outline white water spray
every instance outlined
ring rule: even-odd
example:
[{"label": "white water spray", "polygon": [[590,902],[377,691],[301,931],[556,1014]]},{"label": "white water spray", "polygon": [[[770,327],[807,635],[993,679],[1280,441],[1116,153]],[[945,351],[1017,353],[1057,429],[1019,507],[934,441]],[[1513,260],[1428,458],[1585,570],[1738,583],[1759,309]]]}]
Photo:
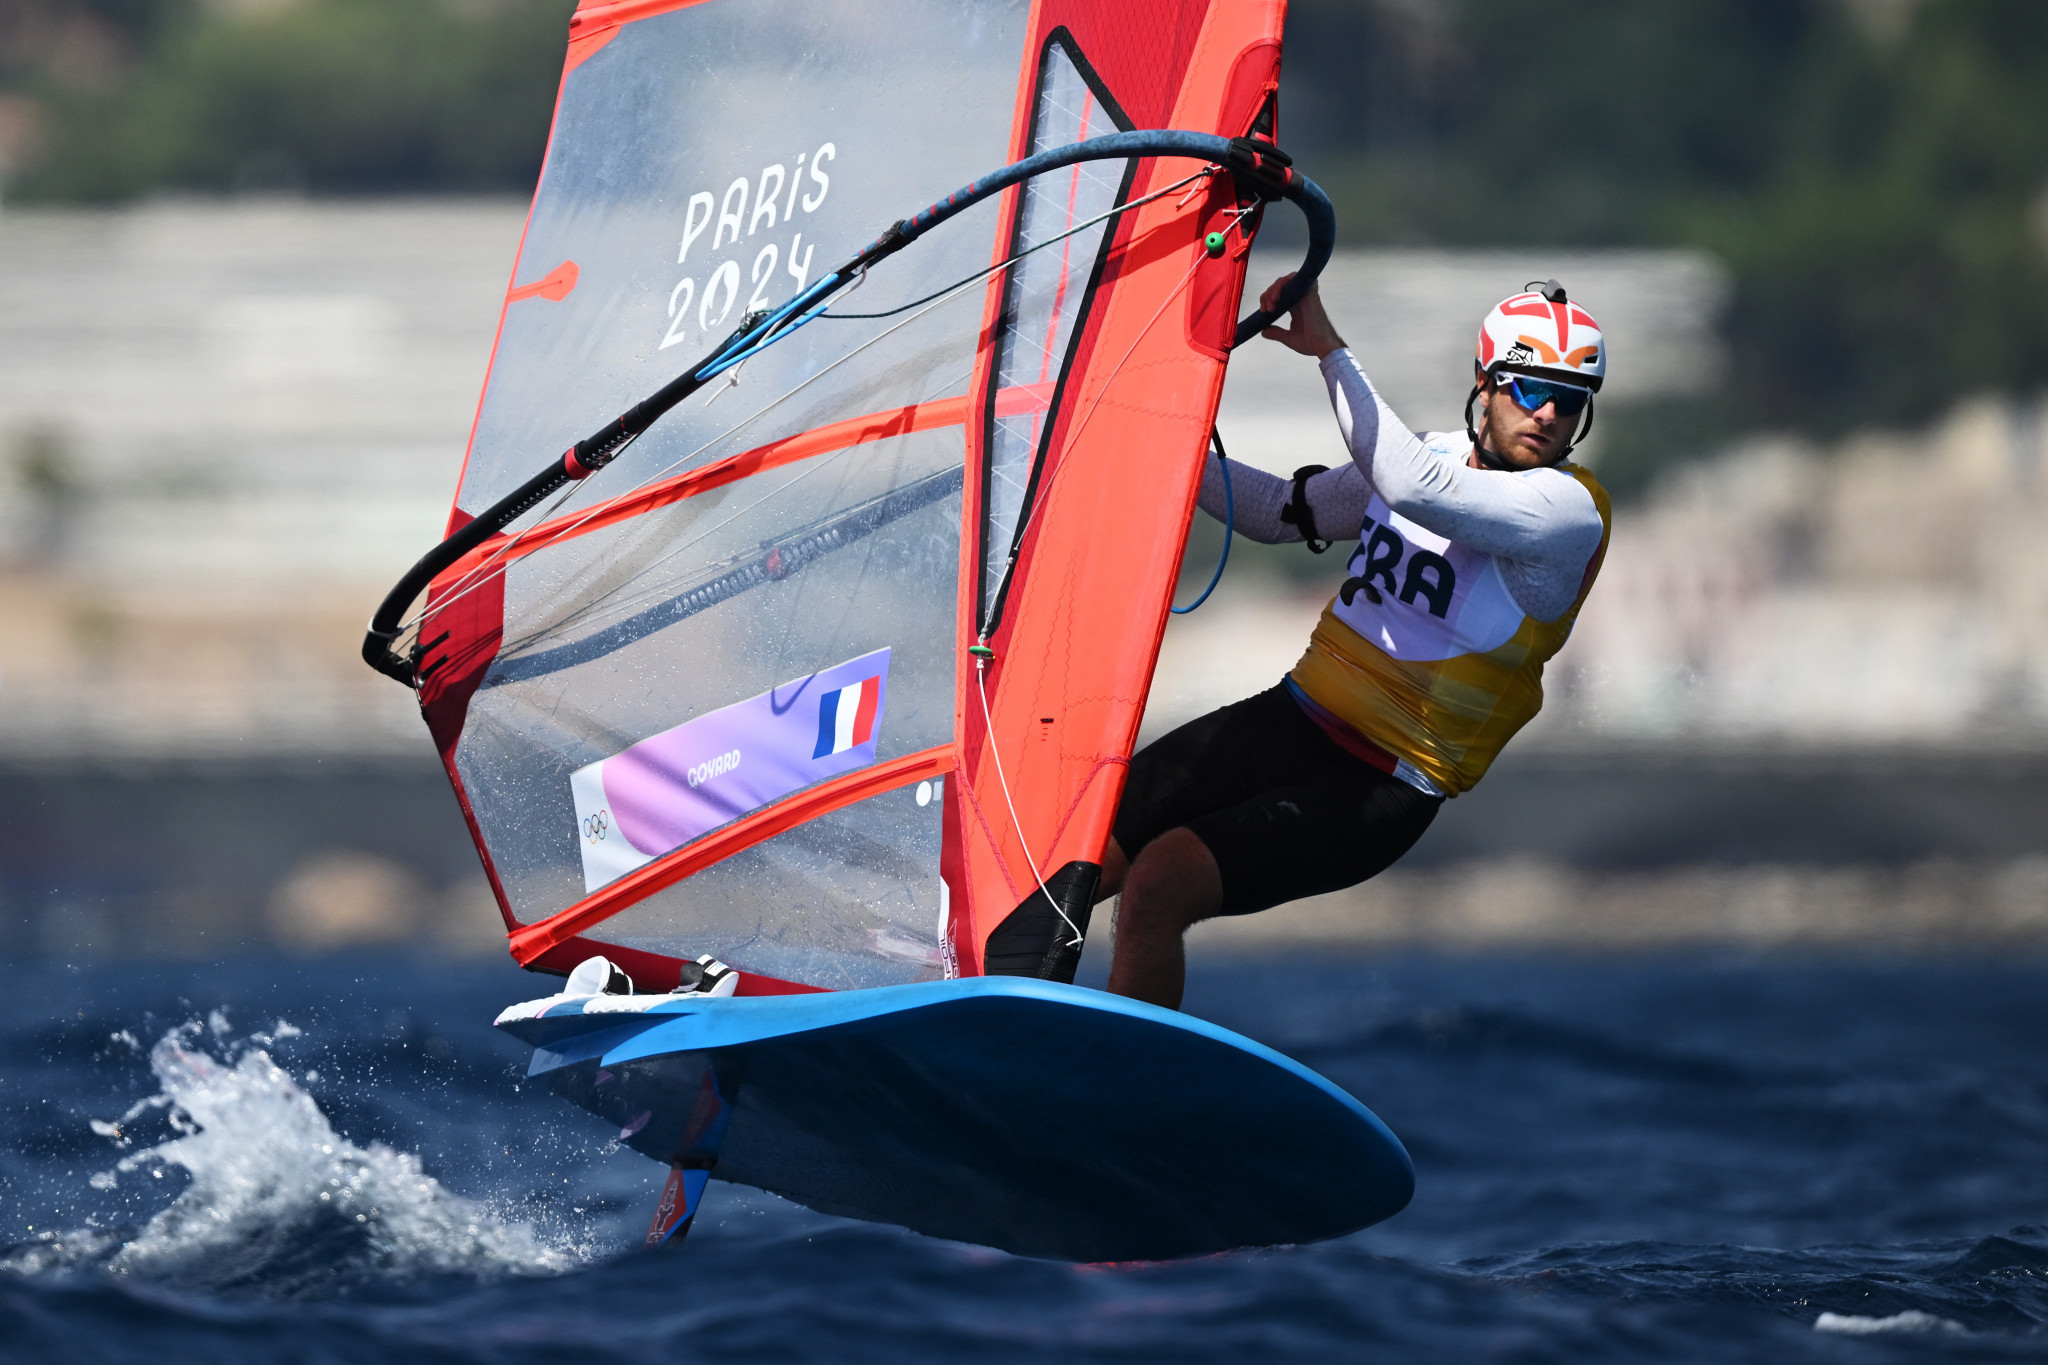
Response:
[{"label": "white water spray", "polygon": [[[191,1022],[163,1036],[149,1054],[161,1090],[112,1122],[93,1121],[94,1131],[126,1148],[128,1127],[155,1110],[167,1110],[173,1138],[129,1154],[90,1182],[104,1191],[135,1177],[159,1178],[172,1167],[189,1173],[190,1181],[171,1203],[126,1236],[95,1229],[51,1234],[14,1249],[3,1264],[27,1272],[98,1262],[111,1272],[217,1289],[288,1295],[331,1293],[363,1280],[438,1274],[553,1274],[587,1263],[588,1251],[544,1237],[528,1223],[499,1216],[481,1203],[452,1193],[425,1172],[418,1157],[375,1143],[360,1148],[337,1133],[314,1101],[265,1050],[299,1031],[286,1025],[229,1047],[225,1022],[217,1013],[206,1026]],[[215,1056],[200,1041],[209,1030],[227,1055]]]}]

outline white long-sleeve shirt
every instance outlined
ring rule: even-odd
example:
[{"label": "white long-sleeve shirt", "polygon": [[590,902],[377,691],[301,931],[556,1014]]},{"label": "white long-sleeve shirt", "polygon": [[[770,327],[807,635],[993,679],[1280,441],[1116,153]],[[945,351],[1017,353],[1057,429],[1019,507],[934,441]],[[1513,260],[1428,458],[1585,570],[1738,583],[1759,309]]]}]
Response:
[{"label": "white long-sleeve shirt", "polygon": [[[1585,485],[1556,467],[1511,472],[1474,468],[1465,462],[1471,446],[1464,432],[1416,433],[1405,426],[1373,389],[1350,349],[1339,349],[1323,359],[1321,367],[1352,463],[1311,477],[1304,492],[1320,536],[1339,540],[1357,534],[1375,492],[1392,509],[1425,529],[1493,557],[1515,605],[1536,621],[1554,621],[1570,609],[1604,533],[1601,515]],[[1279,517],[1292,495],[1292,480],[1230,462],[1235,531],[1266,543],[1300,541],[1302,530]],[[1213,461],[1206,465],[1200,498],[1202,508],[1220,521],[1225,511],[1220,467]]]}]

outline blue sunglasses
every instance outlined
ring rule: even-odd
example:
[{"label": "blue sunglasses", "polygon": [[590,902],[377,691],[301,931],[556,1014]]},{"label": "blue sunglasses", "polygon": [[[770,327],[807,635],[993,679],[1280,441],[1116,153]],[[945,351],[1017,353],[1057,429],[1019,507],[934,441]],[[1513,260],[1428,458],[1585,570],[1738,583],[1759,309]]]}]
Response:
[{"label": "blue sunglasses", "polygon": [[1562,417],[1573,417],[1584,410],[1592,396],[1590,390],[1582,387],[1503,371],[1497,375],[1497,381],[1517,405],[1527,412],[1535,413],[1546,404],[1554,404],[1557,414]]}]

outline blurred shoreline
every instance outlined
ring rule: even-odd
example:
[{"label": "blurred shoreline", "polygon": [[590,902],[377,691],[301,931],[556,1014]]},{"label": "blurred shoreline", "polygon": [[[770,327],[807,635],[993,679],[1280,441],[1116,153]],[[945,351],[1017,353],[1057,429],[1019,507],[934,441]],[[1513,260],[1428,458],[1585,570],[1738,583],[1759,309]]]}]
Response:
[{"label": "blurred shoreline", "polygon": [[1256,916],[1208,921],[1197,926],[1188,939],[1190,952],[1379,951],[1408,948],[1466,951],[1533,949],[1626,953],[1708,948],[1946,954],[2048,951],[2048,856],[1997,861],[1928,860],[1900,867],[1763,864],[1750,867],[1691,866],[1642,871],[1584,871],[1533,858],[1515,857],[1420,869],[1400,865],[1361,887],[1276,908]]},{"label": "blurred shoreline", "polygon": [[[1407,860],[1363,887],[1197,928],[1192,952],[1382,951],[1391,949],[1641,951],[1705,947],[1921,952],[2048,951],[2048,855],[2040,851],[2037,813],[2048,806],[2048,753],[1982,756],[1907,748],[1746,756],[1643,746],[1603,753],[1523,751],[1446,809]],[[312,953],[389,944],[462,955],[504,952],[501,924],[452,795],[432,758],[24,759],[0,763],[0,957],[198,957],[267,946]],[[1108,944],[1114,903],[1103,905],[1091,929],[1098,953]]]}]

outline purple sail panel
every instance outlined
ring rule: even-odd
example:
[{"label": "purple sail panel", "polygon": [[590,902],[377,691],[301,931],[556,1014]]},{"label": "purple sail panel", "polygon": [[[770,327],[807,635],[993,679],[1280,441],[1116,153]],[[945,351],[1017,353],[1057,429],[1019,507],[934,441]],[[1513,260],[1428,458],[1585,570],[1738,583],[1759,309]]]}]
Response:
[{"label": "purple sail panel", "polygon": [[884,648],[791,682],[663,731],[571,774],[586,892],[593,892],[621,876],[744,815],[823,780],[873,764],[885,710],[890,650]]}]

